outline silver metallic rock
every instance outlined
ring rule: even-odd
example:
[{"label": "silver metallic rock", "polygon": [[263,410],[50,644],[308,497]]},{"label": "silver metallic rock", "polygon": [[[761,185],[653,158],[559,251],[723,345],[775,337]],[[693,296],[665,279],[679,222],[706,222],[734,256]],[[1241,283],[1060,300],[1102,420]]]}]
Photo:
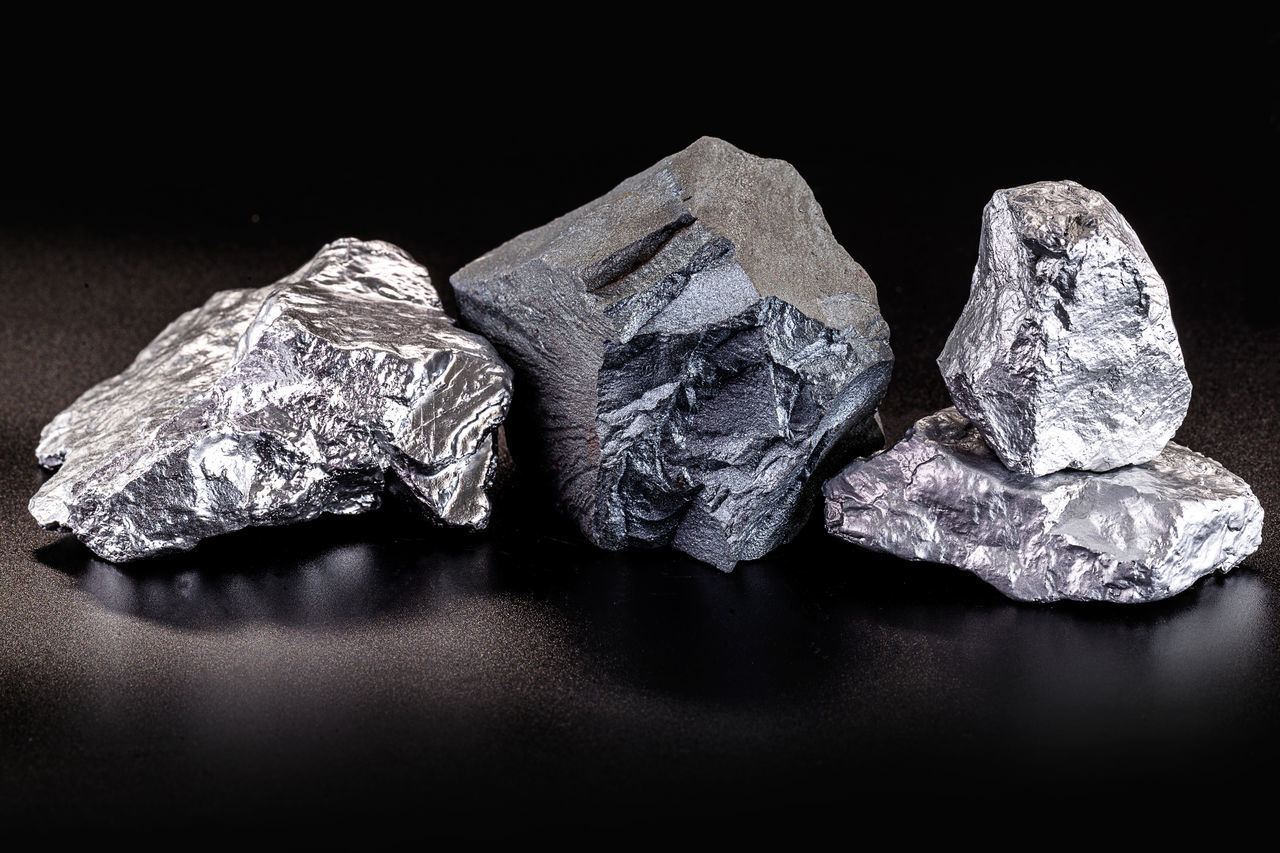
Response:
[{"label": "silver metallic rock", "polygon": [[991,451],[974,425],[953,408],[920,419],[894,448],[853,463],[824,486],[828,532],[865,547],[910,559],[946,563],[967,569],[1012,598],[1026,601],[1091,600],[1130,603],[1157,600],[1182,592],[1203,575],[1231,570],[1260,546],[1263,508],[1246,483],[1216,462],[1172,442],[1152,461],[1103,473],[1069,471],[1038,478],[1009,471]]},{"label": "silver metallic rock", "polygon": [[466,266],[451,278],[464,322],[493,341],[531,394],[549,468],[562,506],[591,541],[608,549],[669,544],[727,572],[740,560],[758,558],[789,538],[809,514],[816,496],[815,471],[837,443],[882,439],[873,417],[888,382],[893,357],[870,277],[836,241],[809,187],[789,163],[750,156],[724,141],[704,137],[596,200],[542,227],[520,235]]},{"label": "silver metallic rock", "polygon": [[70,530],[98,555],[117,562],[192,547],[203,538],[249,526],[293,523],[328,513],[354,514],[377,506],[387,481],[404,487],[436,521],[449,525],[483,528],[491,511],[485,491],[493,475],[496,433],[509,408],[511,372],[485,340],[456,328],[442,309],[426,270],[399,248],[383,242],[343,239],[327,245],[300,270],[268,287],[220,292],[174,321],[122,373],[91,388],[43,429],[37,453],[40,464],[59,469],[30,501],[29,510],[43,526]]},{"label": "silver metallic rock", "polygon": [[1101,471],[1154,459],[1173,436],[1187,412],[1191,390],[1163,282],[1129,224],[1103,195],[1070,181],[1056,181],[997,191],[984,210],[978,261],[973,276],[969,300],[937,361],[956,407],[976,423],[992,449],[1014,471],[1040,475],[1067,468]]}]

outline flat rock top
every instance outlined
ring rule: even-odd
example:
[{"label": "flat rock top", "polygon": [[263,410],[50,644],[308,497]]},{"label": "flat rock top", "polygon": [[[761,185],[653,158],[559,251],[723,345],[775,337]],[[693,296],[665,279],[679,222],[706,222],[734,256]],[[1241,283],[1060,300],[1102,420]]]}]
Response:
[{"label": "flat rock top", "polygon": [[729,240],[735,247],[734,259],[747,274],[761,297],[775,296],[832,327],[841,328],[862,320],[866,305],[877,306],[875,287],[867,273],[836,241],[810,188],[794,167],[784,161],[753,156],[720,139],[705,136],[683,150],[628,179],[603,196],[539,228],[521,234],[464,267],[453,277],[455,281],[493,280],[533,261],[581,272],[607,260],[615,252],[655,236],[668,240],[672,232],[695,225],[712,235]]},{"label": "flat rock top", "polygon": [[860,481],[858,472],[881,457],[887,462],[892,452],[911,445],[919,446],[917,468],[943,455],[968,469],[976,476],[998,483],[1009,494],[1040,501],[1061,491],[1076,492],[1085,486],[1124,486],[1136,492],[1166,498],[1215,499],[1231,496],[1253,496],[1247,483],[1208,457],[1172,442],[1154,459],[1140,465],[1131,465],[1105,472],[1061,471],[1038,477],[1011,471],[1004,466],[971,421],[953,407],[918,420],[898,445],[869,459],[855,462],[827,484],[827,496],[838,497],[843,484]]}]

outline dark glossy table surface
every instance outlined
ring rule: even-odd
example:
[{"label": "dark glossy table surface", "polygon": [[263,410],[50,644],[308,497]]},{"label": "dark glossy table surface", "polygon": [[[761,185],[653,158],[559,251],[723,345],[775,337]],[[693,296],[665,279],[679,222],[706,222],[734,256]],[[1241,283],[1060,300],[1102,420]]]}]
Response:
[{"label": "dark glossy table surface", "polygon": [[[424,154],[402,140],[386,152],[366,140],[356,153],[263,137],[251,155],[193,165],[169,147],[69,165],[50,157],[6,202],[0,222],[0,400],[0,686],[0,810],[10,819],[127,827],[394,819],[429,810],[434,830],[497,832],[558,823],[626,823],[823,809],[862,790],[980,791],[988,782],[1037,789],[1085,782],[1115,790],[1192,787],[1270,766],[1280,744],[1273,718],[1280,687],[1280,408],[1280,346],[1274,302],[1275,268],[1274,127],[1237,124],[1239,158],[1194,159],[1212,129],[1175,138],[1172,113],[1155,122],[1164,149],[1060,145],[1004,156],[928,148],[921,124],[881,142],[852,141],[831,126],[688,120],[638,138],[585,140],[566,130],[521,147],[454,139]],[[528,470],[500,498],[493,527],[480,536],[434,531],[401,506],[360,518],[227,536],[188,555],[119,567],[95,559],[75,541],[38,529],[24,507],[43,477],[32,456],[39,428],[90,384],[121,369],[166,322],[217,289],[264,284],[294,269],[328,239],[345,235],[394,240],[428,265],[436,282],[500,241],[583,202],[706,131],[758,153],[790,159],[811,182],[837,236],[877,281],[899,363],[882,410],[891,436],[948,401],[933,361],[968,292],[982,206],[995,187],[1068,176],[1106,193],[1133,224],[1167,282],[1195,393],[1177,440],[1218,460],[1250,482],[1267,512],[1262,548],[1238,569],[1164,603],[1137,607],[1015,604],[957,569],[883,558],[826,537],[815,525],[773,555],[724,575],[672,552],[610,553],[593,550],[546,510],[547,497]],[[229,140],[218,137],[193,150],[208,156]],[[1190,107],[1222,117],[1206,98]]]}]

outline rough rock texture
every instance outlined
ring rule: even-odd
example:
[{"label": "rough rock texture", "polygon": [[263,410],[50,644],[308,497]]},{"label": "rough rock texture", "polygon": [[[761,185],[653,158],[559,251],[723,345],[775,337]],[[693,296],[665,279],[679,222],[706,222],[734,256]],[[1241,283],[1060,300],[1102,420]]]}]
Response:
[{"label": "rough rock texture", "polygon": [[1131,227],[1103,195],[1070,181],[1044,182],[996,192],[984,210],[979,256],[968,302],[937,361],[956,407],[976,423],[989,444],[1010,469],[1040,476],[1066,468],[1102,471],[1155,458],[1185,418],[1191,392],[1164,285]]},{"label": "rough rock texture", "polygon": [[859,545],[910,559],[946,563],[968,569],[1013,599],[1032,601],[1067,599],[1131,603],[1161,599],[1180,592],[1204,575],[1233,568],[1260,546],[1263,509],[1246,483],[1212,460],[1171,442],[1153,461],[1104,473],[1064,471],[1039,478],[1008,471],[988,448],[975,426],[953,408],[919,420],[898,445],[869,459],[857,460],[824,486],[827,531]]},{"label": "rough rock texture", "polygon": [[124,372],[88,390],[44,428],[36,455],[43,466],[61,468],[30,501],[30,511],[42,525],[69,530],[99,555],[116,562],[194,546],[200,539],[252,525],[286,524],[328,513],[351,514],[377,506],[389,474],[437,520],[448,525],[484,527],[491,512],[485,490],[493,474],[496,433],[510,402],[511,373],[485,340],[457,329],[442,309],[426,270],[393,244],[345,239],[329,244],[297,272],[265,288],[223,291],[169,325]]},{"label": "rough rock texture", "polygon": [[893,357],[871,279],[835,240],[808,186],[789,163],[752,157],[720,139],[703,138],[596,200],[540,228],[522,234],[466,266],[451,278],[464,322],[493,341],[533,398],[547,459],[562,507],[596,545],[611,549],[668,544],[727,571],[739,560],[759,557],[790,537],[810,511],[817,489],[808,482],[833,446],[877,434],[872,418],[888,382]]}]

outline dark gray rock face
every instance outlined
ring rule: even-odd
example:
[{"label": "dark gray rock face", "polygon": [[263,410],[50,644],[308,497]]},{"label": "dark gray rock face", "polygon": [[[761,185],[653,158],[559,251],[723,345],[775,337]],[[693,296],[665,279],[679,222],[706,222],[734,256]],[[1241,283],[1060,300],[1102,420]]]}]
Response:
[{"label": "dark gray rock face", "polygon": [[30,501],[29,510],[42,525],[71,531],[98,555],[117,562],[192,547],[203,538],[253,525],[278,525],[315,518],[323,513],[354,514],[377,506],[387,482],[401,486],[439,523],[477,528],[486,525],[491,510],[486,491],[495,471],[497,433],[510,405],[511,372],[485,340],[456,328],[441,307],[426,270],[390,243],[344,239],[327,245],[300,270],[268,287],[220,292],[171,323],[124,372],[91,388],[43,429],[37,453],[41,465],[59,469]]},{"label": "dark gray rock face", "polygon": [[1101,471],[1154,459],[1176,432],[1187,412],[1191,391],[1164,284],[1129,224],[1103,195],[1071,181],[1055,181],[997,191],[984,210],[979,253],[968,302],[937,361],[956,407],[976,424],[997,456],[1012,470],[1041,476],[1065,468]]},{"label": "dark gray rock face", "polygon": [[1067,599],[1131,603],[1156,600],[1177,594],[1205,575],[1231,570],[1260,546],[1263,508],[1246,483],[1216,462],[1170,441],[1154,460],[1104,473],[1066,471],[1038,477],[1008,471],[987,445],[974,424],[951,408],[919,420],[896,446],[877,455],[855,461],[824,486],[828,532],[865,547],[909,559],[951,564],[973,572],[1011,598],[1028,601]]},{"label": "dark gray rock face", "polygon": [[703,138],[596,200],[540,228],[522,234],[466,266],[451,278],[464,322],[494,343],[532,394],[549,468],[562,507],[596,545],[611,549],[668,544],[726,571],[743,559],[758,558],[790,537],[812,508],[814,472],[833,447],[878,435],[873,416],[889,379],[893,359],[871,279],[835,240],[809,188],[790,164],[751,156],[719,139]]}]

